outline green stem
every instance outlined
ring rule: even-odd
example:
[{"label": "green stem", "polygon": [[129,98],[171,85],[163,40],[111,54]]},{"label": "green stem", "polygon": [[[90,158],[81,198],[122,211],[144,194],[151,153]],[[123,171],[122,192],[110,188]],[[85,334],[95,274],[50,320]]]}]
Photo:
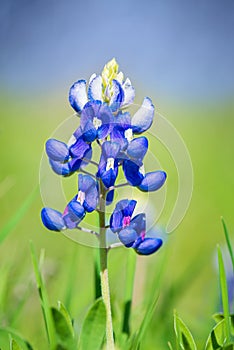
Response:
[{"label": "green stem", "polygon": [[106,199],[106,191],[103,185],[100,182],[100,193],[101,191],[100,202],[99,220],[100,230],[99,245],[100,263],[100,268],[101,288],[103,300],[106,308],[106,334],[107,350],[114,350],[114,345],[113,330],[111,310],[110,295],[109,285],[108,272],[107,261],[108,249],[106,246],[106,224],[105,211],[106,203],[105,205]]}]

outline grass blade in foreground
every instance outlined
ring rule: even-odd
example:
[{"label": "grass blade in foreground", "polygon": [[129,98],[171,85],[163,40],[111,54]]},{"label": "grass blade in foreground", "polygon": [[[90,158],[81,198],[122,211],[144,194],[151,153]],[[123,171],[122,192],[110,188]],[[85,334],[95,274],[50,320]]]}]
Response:
[{"label": "grass blade in foreground", "polygon": [[37,285],[38,290],[40,298],[43,315],[46,327],[48,339],[50,344],[50,348],[55,350],[56,346],[56,333],[51,310],[49,306],[48,298],[47,294],[40,271],[38,262],[32,242],[30,242],[31,257],[32,259]]},{"label": "grass blade in foreground", "polygon": [[21,207],[19,207],[15,213],[3,227],[0,231],[0,243],[2,243],[7,237],[15,227],[22,218],[29,208],[32,203],[36,197],[37,193],[38,195],[39,186],[37,186],[30,194],[23,203]]},{"label": "grass blade in foreground", "polygon": [[10,350],[23,350],[21,346],[13,339],[11,339],[10,342]]},{"label": "grass blade in foreground", "polygon": [[230,255],[232,261],[233,271],[234,269],[234,254],[233,252],[231,243],[229,235],[227,228],[227,227],[223,218],[222,216],[221,219],[222,222],[225,235],[226,241]]},{"label": "grass blade in foreground", "polygon": [[229,306],[228,293],[226,277],[225,271],[222,254],[221,250],[219,246],[217,246],[218,254],[219,275],[221,291],[222,298],[223,312],[224,314],[225,328],[227,340],[227,342],[228,344],[231,340],[230,326],[229,313]]},{"label": "grass blade in foreground", "polygon": [[[10,328],[6,327],[7,328],[0,328],[0,338],[1,342],[0,345],[1,349],[5,349],[5,347],[10,348],[8,347],[9,343],[9,336],[15,340],[16,340],[19,345],[20,343],[20,348],[21,346],[22,350],[33,350],[33,349],[29,342],[24,339],[18,332]],[[2,345],[5,344],[7,345]],[[5,343],[4,341],[5,339]]]},{"label": "grass blade in foreground", "polygon": [[[206,343],[205,350],[212,350],[227,349],[232,350],[234,347],[234,343],[225,346],[222,344],[224,344],[226,340],[225,329],[225,319],[223,318],[220,322],[216,324],[209,335],[209,336]],[[232,315],[233,323],[232,330],[232,334],[234,334],[234,318]]]},{"label": "grass blade in foreground", "polygon": [[195,342],[191,333],[188,328],[182,320],[178,316],[175,310],[174,315],[174,327],[176,338],[177,350],[197,350],[197,348]]},{"label": "grass blade in foreground", "polygon": [[89,310],[83,323],[80,337],[79,350],[100,350],[102,345],[106,330],[106,310],[102,298],[95,301]]}]

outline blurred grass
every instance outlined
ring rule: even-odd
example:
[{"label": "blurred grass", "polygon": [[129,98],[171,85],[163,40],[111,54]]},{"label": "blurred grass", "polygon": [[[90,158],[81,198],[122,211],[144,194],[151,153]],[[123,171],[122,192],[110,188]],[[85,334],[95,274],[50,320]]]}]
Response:
[{"label": "blurred grass", "polygon": [[[175,307],[194,335],[198,348],[202,347],[212,324],[211,315],[217,311],[218,303],[218,279],[214,264],[216,245],[225,241],[219,216],[224,215],[230,232],[234,232],[233,202],[234,182],[234,165],[233,158],[234,140],[233,136],[234,122],[233,114],[234,106],[229,104],[179,106],[175,104],[163,107],[163,102],[160,112],[173,124],[182,136],[190,153],[194,170],[194,187],[191,205],[182,223],[170,237],[162,250],[153,256],[137,258],[137,266],[133,306],[133,329],[141,322],[142,307],[147,289],[151,287],[166,253],[167,261],[161,287],[161,292],[157,308],[143,342],[143,349],[167,349],[167,341],[173,339],[173,311]],[[14,325],[36,348],[46,340],[43,330],[43,321],[36,289],[34,286],[28,296],[27,289],[32,279],[33,270],[29,252],[29,240],[33,241],[38,250],[42,248],[46,248],[45,274],[50,303],[55,305],[57,301],[66,299],[71,279],[70,272],[71,261],[75,264],[74,273],[74,287],[69,306],[73,317],[81,319],[94,296],[93,250],[88,247],[77,245],[62,235],[49,232],[40,223],[40,211],[43,205],[38,194],[22,219],[0,247],[1,268],[7,267],[8,276],[4,307],[1,311],[3,323],[11,326],[10,316],[26,294],[26,302]],[[0,230],[19,208],[38,183],[39,165],[45,141],[61,121],[72,114],[65,97],[60,98],[51,96],[26,99],[22,98],[12,104],[12,97],[3,95],[0,99],[1,107],[1,123],[0,127],[1,153],[0,193],[1,211]],[[122,305],[124,298],[124,291],[121,287],[125,272],[126,254],[125,249],[117,249],[110,253],[110,282],[114,305]],[[162,216],[162,222],[172,208],[172,202],[176,194],[176,171],[164,148],[155,143],[155,151],[163,167],[169,175],[167,186],[169,201]],[[190,273],[183,290],[179,290],[178,282]],[[157,311],[165,310],[162,322],[157,315]],[[196,266],[200,262],[201,268],[196,272]],[[77,256],[73,259],[75,249],[77,249]],[[168,298],[170,302],[167,308]]]}]

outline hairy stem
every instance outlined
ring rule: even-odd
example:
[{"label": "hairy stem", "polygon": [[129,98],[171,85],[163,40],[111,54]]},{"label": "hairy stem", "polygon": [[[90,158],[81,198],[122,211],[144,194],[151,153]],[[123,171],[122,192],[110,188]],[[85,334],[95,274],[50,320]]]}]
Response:
[{"label": "hairy stem", "polygon": [[109,285],[108,272],[107,261],[108,249],[106,246],[106,224],[105,211],[106,203],[105,205],[106,197],[106,191],[104,187],[100,181],[100,202],[99,221],[100,229],[99,244],[100,264],[100,268],[101,288],[103,300],[106,308],[106,334],[107,350],[114,350],[114,345],[113,330],[111,310],[110,295]]}]

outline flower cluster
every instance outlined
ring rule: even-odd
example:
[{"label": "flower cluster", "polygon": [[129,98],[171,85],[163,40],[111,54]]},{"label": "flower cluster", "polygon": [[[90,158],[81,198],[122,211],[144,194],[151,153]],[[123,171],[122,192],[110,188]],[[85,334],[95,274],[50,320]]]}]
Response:
[{"label": "flower cluster", "polygon": [[[143,161],[148,149],[148,139],[141,135],[149,129],[153,121],[154,113],[154,107],[150,98],[146,97],[137,112],[132,117],[126,108],[134,102],[135,90],[128,78],[124,79],[123,73],[118,71],[118,66],[114,58],[106,64],[101,75],[93,74],[87,84],[85,80],[79,80],[72,85],[69,92],[69,101],[80,120],[80,124],[71,137],[67,144],[55,139],[49,139],[46,143],[46,151],[51,167],[56,174],[66,177],[78,172],[78,189],[77,194],[67,205],[63,213],[50,208],[43,208],[41,215],[43,223],[48,229],[56,231],[76,228],[86,214],[95,210],[100,211],[100,202],[105,196],[106,205],[113,202],[117,179],[120,167],[122,169],[128,185],[137,187],[141,191],[146,192],[155,191],[162,187],[166,179],[166,174],[163,170],[145,173]],[[162,244],[162,239],[145,237],[146,231],[145,217],[143,213],[131,218],[136,204],[135,200],[124,199],[118,202],[110,218],[110,229],[117,234],[120,241],[127,247],[132,247],[139,254],[147,255],[156,251]],[[100,147],[100,159],[98,163],[92,160],[92,148],[95,141]],[[88,174],[84,169],[90,162],[98,167],[95,174]]]}]

